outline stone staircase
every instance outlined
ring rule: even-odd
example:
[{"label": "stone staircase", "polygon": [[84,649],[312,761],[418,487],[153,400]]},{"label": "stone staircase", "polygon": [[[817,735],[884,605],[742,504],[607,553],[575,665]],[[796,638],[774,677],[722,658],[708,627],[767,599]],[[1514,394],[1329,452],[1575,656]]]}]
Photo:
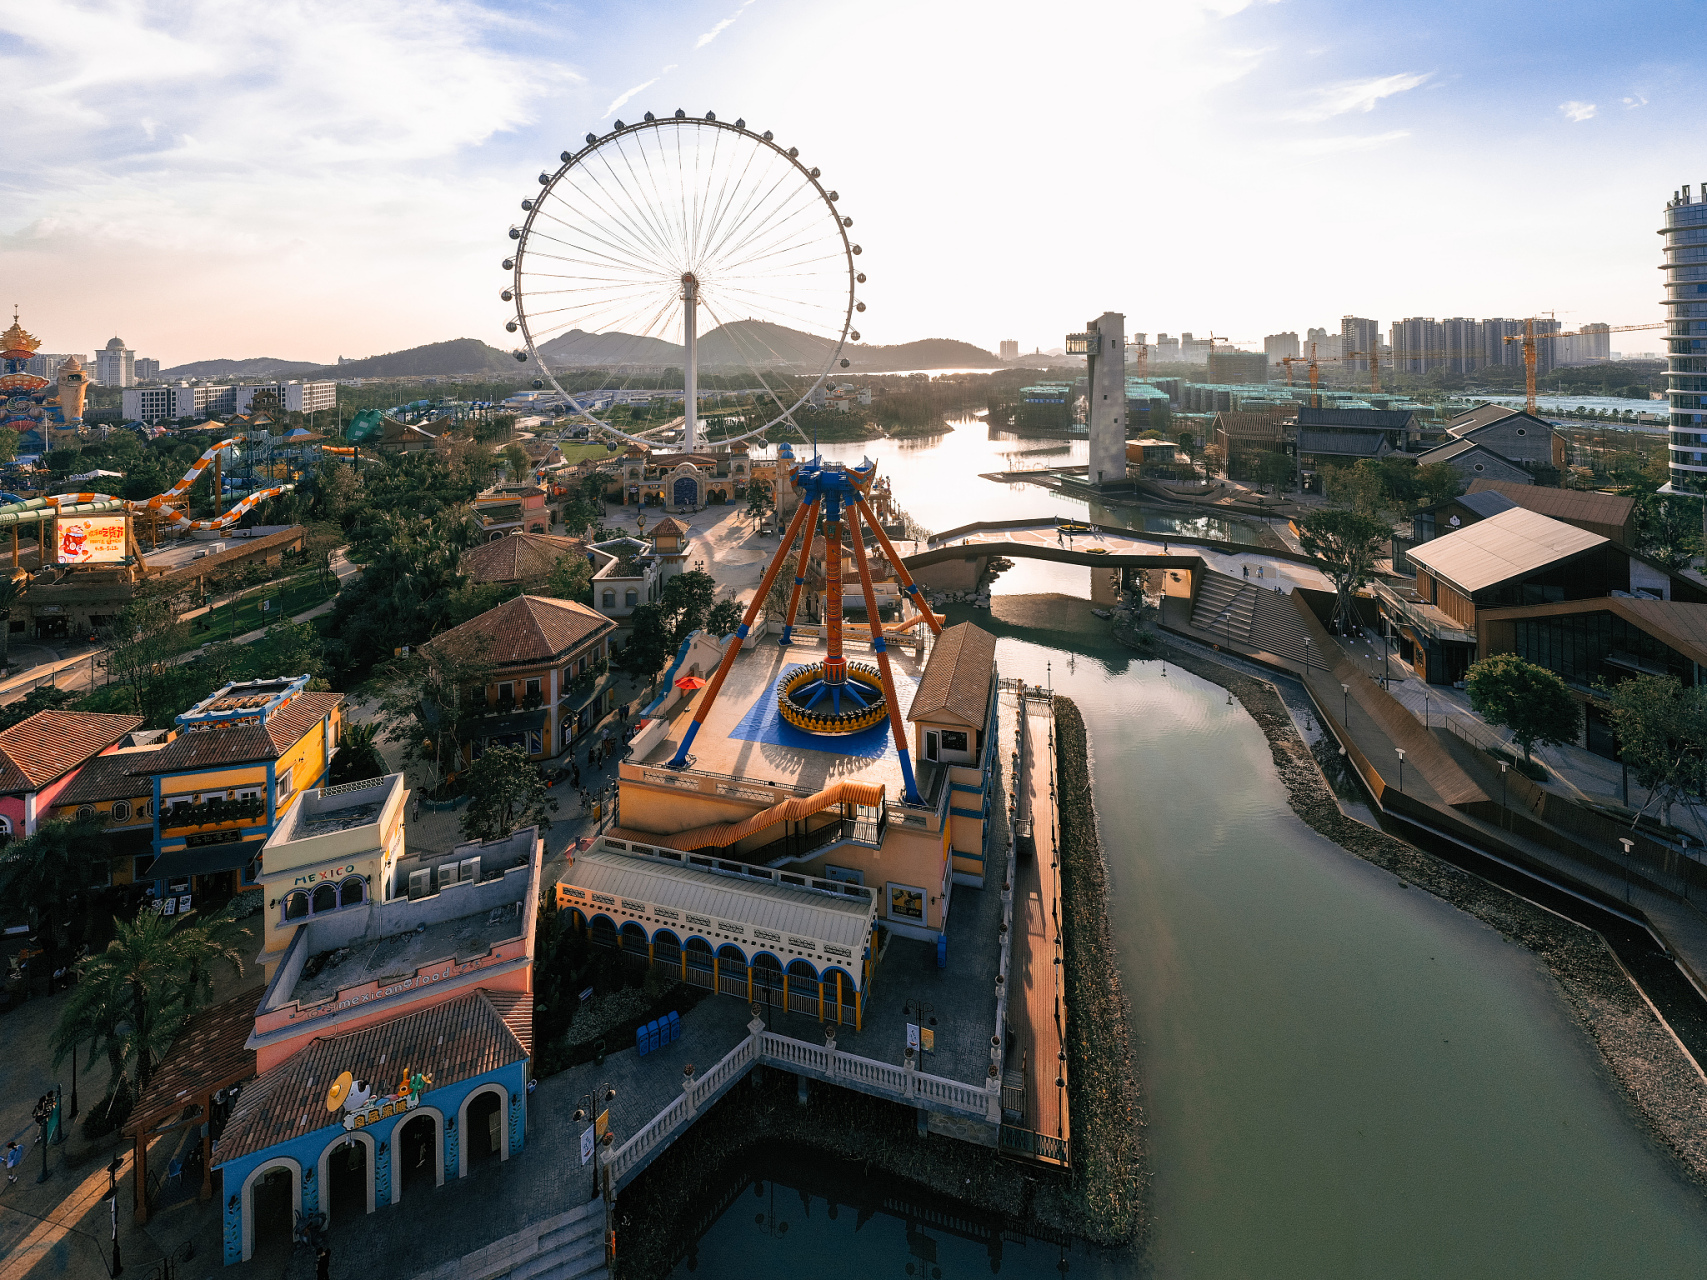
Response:
[{"label": "stone staircase", "polygon": [[[1193,606],[1190,625],[1200,633],[1236,647],[1263,652],[1302,666],[1306,663],[1305,640],[1309,634],[1298,612],[1303,602],[1245,580],[1207,570]],[[1314,652],[1309,659],[1317,668],[1325,665],[1322,653]]]},{"label": "stone staircase", "polygon": [[1191,625],[1199,631],[1212,634],[1225,643],[1247,647],[1251,642],[1251,627],[1260,591],[1252,583],[1207,569],[1193,605]]},{"label": "stone staircase", "polygon": [[610,1280],[605,1263],[603,1232],[605,1220],[602,1200],[595,1199],[582,1206],[532,1224],[520,1232],[422,1274],[415,1280]]}]

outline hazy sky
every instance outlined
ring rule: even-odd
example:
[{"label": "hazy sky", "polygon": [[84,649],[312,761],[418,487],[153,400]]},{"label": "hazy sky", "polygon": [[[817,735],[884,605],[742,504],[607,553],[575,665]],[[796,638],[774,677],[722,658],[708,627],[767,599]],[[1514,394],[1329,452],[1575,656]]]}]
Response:
[{"label": "hazy sky", "polygon": [[[543,164],[620,115],[712,110],[774,132],[838,188],[864,250],[867,342],[939,336],[1048,347],[1104,309],[1125,311],[1129,330],[1213,332],[1236,341],[1361,316],[1519,315],[1553,309],[1567,325],[1656,321],[1659,208],[1681,183],[1707,183],[1707,13],[1700,1],[1436,0],[1403,6],[1316,0],[1024,5],[982,0],[656,0],[643,4],[479,4],[440,0],[176,0],[0,0],[0,82],[7,86],[8,143],[0,163],[0,276],[48,350],[90,352],[114,334],[167,364],[226,355],[332,360],[465,335],[508,346],[500,292],[507,231]],[[1630,351],[1658,346],[1645,333],[1612,344]]]}]

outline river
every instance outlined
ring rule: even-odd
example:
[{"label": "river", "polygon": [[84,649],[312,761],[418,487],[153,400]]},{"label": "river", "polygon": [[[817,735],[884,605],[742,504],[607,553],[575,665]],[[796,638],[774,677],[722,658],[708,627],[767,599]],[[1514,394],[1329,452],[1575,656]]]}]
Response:
[{"label": "river", "polygon": [[[1707,1256],[1707,1205],[1639,1126],[1540,962],[1472,918],[1338,849],[1294,817],[1257,725],[1217,687],[1159,663],[1135,661],[1077,606],[1014,597],[994,611],[953,610],[995,631],[1002,674],[1053,683],[1079,703],[1089,725],[1102,836],[1112,876],[1111,922],[1132,1014],[1151,1157],[1153,1237],[1144,1262],[1074,1252],[1073,1274],[1234,1280],[1245,1277],[1697,1277]],[[804,1169],[786,1163],[758,1170],[759,1192],[741,1197],[697,1243],[692,1272],[715,1277],[967,1276],[992,1269],[983,1247],[870,1206],[829,1214],[832,1203],[858,1199],[817,1188]],[[932,528],[1007,514],[1085,514],[1085,507],[1041,489],[1016,493],[972,477],[1002,467],[1003,449],[970,424],[933,445],[873,443],[903,505]],[[999,1261],[1005,1275],[1058,1275],[1054,1250],[1011,1247]]]}]

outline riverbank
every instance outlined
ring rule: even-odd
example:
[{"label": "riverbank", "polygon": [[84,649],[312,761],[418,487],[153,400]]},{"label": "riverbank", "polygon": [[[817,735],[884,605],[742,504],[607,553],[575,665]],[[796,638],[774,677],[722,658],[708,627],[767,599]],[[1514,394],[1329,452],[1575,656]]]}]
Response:
[{"label": "riverbank", "polygon": [[1072,1177],[1084,1217],[1083,1236],[1105,1242],[1141,1241],[1146,1233],[1145,1197],[1147,1157],[1140,1092],[1130,1043],[1131,1010],[1123,989],[1108,917],[1108,875],[1100,844],[1093,795],[1088,737],[1083,716],[1071,698],[1056,696],[1055,709],[1066,1002],[1071,1013],[1067,1046],[1069,1112],[1073,1126]]},{"label": "riverbank", "polygon": [[[1707,1136],[1701,1121],[1707,1113],[1707,1082],[1600,935],[1405,842],[1344,815],[1273,684],[1234,669],[1204,655],[1163,641],[1158,651],[1166,661],[1224,688],[1237,698],[1263,732],[1294,812],[1309,826],[1347,852],[1393,873],[1405,886],[1421,888],[1494,929],[1501,936],[1528,949],[1543,962],[1639,1124],[1672,1155],[1697,1188],[1707,1192]],[[1117,627],[1116,639],[1148,657],[1158,656],[1157,647],[1141,648],[1137,632]]]}]

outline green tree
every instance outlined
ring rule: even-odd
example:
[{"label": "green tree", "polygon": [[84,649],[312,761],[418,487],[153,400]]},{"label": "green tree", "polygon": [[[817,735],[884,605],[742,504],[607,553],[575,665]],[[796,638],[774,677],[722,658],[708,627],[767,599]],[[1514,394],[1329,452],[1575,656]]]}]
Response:
[{"label": "green tree", "polygon": [[696,569],[675,575],[667,581],[659,599],[662,620],[667,630],[672,652],[692,632],[702,628],[715,600],[716,583],[709,573]]},{"label": "green tree", "polygon": [[1336,592],[1334,621],[1341,634],[1355,634],[1358,627],[1353,601],[1354,593],[1373,577],[1375,559],[1390,542],[1391,529],[1384,523],[1359,512],[1323,507],[1312,512],[1299,523],[1300,544],[1305,553],[1311,556],[1334,584]]},{"label": "green tree", "polygon": [[12,611],[22,600],[27,588],[27,580],[21,581],[10,577],[0,578],[0,671],[9,668],[9,649]]},{"label": "green tree", "polygon": [[517,443],[510,443],[503,448],[502,455],[509,470],[511,480],[516,483],[530,478],[532,471],[532,463],[526,451]]},{"label": "green tree", "polygon": [[542,593],[553,598],[570,600],[590,605],[592,588],[592,567],[585,554],[571,552],[557,558],[553,565]]},{"label": "green tree", "polygon": [[1687,568],[1701,547],[1702,521],[1701,500],[1669,497],[1651,492],[1638,498],[1634,512],[1637,547],[1640,554],[1673,571]]},{"label": "green tree", "polygon": [[706,619],[705,628],[709,634],[721,638],[733,634],[739,626],[744,615],[744,611],[738,601],[732,598],[727,598],[716,603],[709,612]]},{"label": "green tree", "polygon": [[651,680],[677,650],[680,642],[672,642],[660,603],[647,603],[637,607],[630,616],[631,631],[617,658],[619,669],[639,680]]},{"label": "green tree", "polygon": [[141,597],[127,603],[105,632],[109,672],[114,682],[125,687],[133,713],[152,721],[163,711],[163,695],[173,682],[173,660],[184,647],[187,632],[165,600],[159,597]]},{"label": "green tree", "polygon": [[528,825],[549,829],[552,814],[557,810],[557,802],[548,797],[544,779],[523,750],[516,747],[488,747],[472,767],[467,778],[471,798],[460,819],[461,832],[469,839],[490,840],[505,838],[520,827]]},{"label": "green tree", "polygon": [[774,506],[767,482],[760,480],[753,480],[748,484],[746,511],[748,517],[757,522]]},{"label": "green tree", "polygon": [[363,723],[345,722],[341,743],[330,770],[330,785],[336,785],[382,777],[389,771],[378,749],[377,740],[382,725],[378,721]]},{"label": "green tree", "polygon": [[127,992],[117,973],[110,969],[92,971],[86,962],[78,967],[80,978],[66,996],[50,1039],[53,1069],[57,1070],[74,1050],[88,1047],[81,1066],[84,1073],[94,1068],[97,1054],[104,1054],[110,1071],[102,1105],[112,1112],[111,1119],[121,1124],[128,1114],[128,1092],[121,1089],[125,1078],[124,1037],[120,1029],[128,1023]]},{"label": "green tree", "polygon": [[18,432],[10,428],[0,428],[0,463],[10,463],[16,457],[18,443],[20,438]]},{"label": "green tree", "polygon": [[1548,669],[1529,662],[1512,653],[1496,653],[1469,667],[1465,680],[1473,709],[1489,724],[1510,729],[1528,762],[1533,745],[1574,742],[1582,720],[1581,706],[1560,677]]},{"label": "green tree", "polygon": [[71,691],[51,686],[39,686],[17,701],[0,708],[0,731],[9,728],[42,711],[64,709],[77,700],[80,695]]},{"label": "green tree", "polygon": [[46,920],[51,912],[61,914],[67,904],[108,879],[108,859],[102,819],[97,816],[69,821],[44,821],[32,835],[10,843],[0,855],[0,895],[25,907],[37,923]]},{"label": "green tree", "polygon": [[1280,453],[1265,450],[1251,455],[1251,470],[1257,483],[1268,486],[1277,494],[1288,486],[1294,475],[1294,465],[1291,459]]},{"label": "green tree", "polygon": [[1458,496],[1464,491],[1464,485],[1460,476],[1448,463],[1433,463],[1415,467],[1415,483],[1422,501],[1430,504]]},{"label": "green tree", "polygon": [[402,744],[404,760],[424,764],[441,779],[462,771],[466,746],[472,741],[476,719],[484,708],[483,693],[490,680],[492,668],[486,653],[490,641],[481,637],[455,645],[443,640],[414,651],[388,664],[381,684],[379,721],[384,739]]},{"label": "green tree", "polygon": [[1670,826],[1670,809],[1676,803],[1694,804],[1707,788],[1707,687],[1685,688],[1676,677],[1643,675],[1601,689],[1618,738],[1623,761],[1634,772],[1639,783],[1650,791],[1649,804],[1659,803],[1663,821]]}]

